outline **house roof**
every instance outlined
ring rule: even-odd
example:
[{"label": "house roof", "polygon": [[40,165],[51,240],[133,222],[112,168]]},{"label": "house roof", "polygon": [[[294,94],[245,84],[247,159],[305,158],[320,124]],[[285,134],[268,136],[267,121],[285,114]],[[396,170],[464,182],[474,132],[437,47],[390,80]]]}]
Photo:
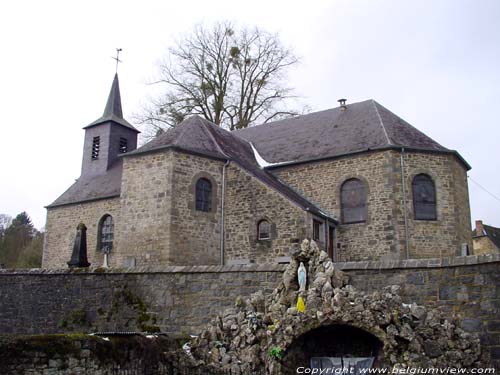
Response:
[{"label": "house roof", "polygon": [[80,203],[119,196],[120,194],[121,186],[122,168],[123,160],[119,159],[112,166],[105,174],[82,176],[78,179],[59,197],[46,208],[49,208],[71,204]]},{"label": "house roof", "polygon": [[483,233],[477,233],[476,229],[474,229],[472,233],[472,237],[478,237],[487,236],[495,245],[499,250],[500,248],[500,228],[495,227],[483,224]]},{"label": "house roof", "polygon": [[108,98],[105,109],[101,117],[85,127],[83,128],[86,129],[107,122],[111,121],[134,131],[140,133],[136,128],[123,118],[123,114],[122,109],[120,92],[119,85],[118,76],[119,75],[115,74]]},{"label": "house roof", "polygon": [[223,129],[211,122],[198,116],[192,116],[174,128],[170,129],[147,144],[123,156],[135,155],[167,149],[173,149],[224,160],[230,160],[234,162],[263,183],[280,193],[303,209],[321,217],[332,217],[290,187],[286,185],[275,176],[261,167],[256,160],[251,144],[228,131]]},{"label": "house roof", "polygon": [[235,131],[234,134],[254,144],[257,149],[266,161],[273,163],[298,163],[353,154],[367,151],[385,149],[400,149],[417,150],[431,152],[455,154],[468,170],[470,167],[462,157],[455,151],[444,147],[372,99],[361,102],[350,104],[344,109],[340,107],[295,117]]}]

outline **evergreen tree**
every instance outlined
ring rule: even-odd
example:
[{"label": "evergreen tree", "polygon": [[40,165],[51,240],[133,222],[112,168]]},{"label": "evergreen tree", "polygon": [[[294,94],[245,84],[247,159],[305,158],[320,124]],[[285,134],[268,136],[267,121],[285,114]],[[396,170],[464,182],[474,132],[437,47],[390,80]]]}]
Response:
[{"label": "evergreen tree", "polygon": [[22,267],[39,267],[41,264],[41,257],[43,245],[43,235],[35,229],[29,216],[26,212],[22,212],[13,219],[11,225],[3,231],[0,241],[0,264],[7,268]]}]

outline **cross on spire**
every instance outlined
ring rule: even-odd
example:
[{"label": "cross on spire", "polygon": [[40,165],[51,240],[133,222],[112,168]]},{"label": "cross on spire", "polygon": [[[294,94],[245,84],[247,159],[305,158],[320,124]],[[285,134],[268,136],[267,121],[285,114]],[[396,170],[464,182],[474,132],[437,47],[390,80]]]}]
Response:
[{"label": "cross on spire", "polygon": [[116,69],[115,73],[117,73],[118,67],[118,63],[121,62],[123,62],[119,59],[119,55],[122,50],[122,48],[116,48],[116,57],[112,57],[112,59],[116,60]]}]

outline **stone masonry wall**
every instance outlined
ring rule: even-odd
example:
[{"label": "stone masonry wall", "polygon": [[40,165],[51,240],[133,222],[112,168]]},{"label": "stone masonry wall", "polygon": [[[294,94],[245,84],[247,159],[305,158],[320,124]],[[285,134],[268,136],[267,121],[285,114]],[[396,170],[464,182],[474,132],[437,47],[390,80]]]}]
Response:
[{"label": "stone masonry wall", "polygon": [[167,263],[170,259],[169,245],[171,237],[171,218],[173,155],[171,151],[161,152],[124,158],[122,176],[120,221],[115,226],[116,265],[121,266],[134,260],[138,266],[150,264]]},{"label": "stone masonry wall", "polygon": [[[407,191],[408,223],[408,229],[410,240],[410,254],[411,258],[438,257],[460,255],[460,248],[464,242],[472,248],[467,178],[465,170],[453,156],[419,153],[405,153],[404,160]],[[437,221],[415,220],[414,213],[411,187],[413,178],[419,173],[424,173],[432,177],[436,188],[437,210]],[[404,224],[399,220],[398,230],[400,239],[404,242]],[[397,188],[396,193],[396,201],[402,202],[402,188]],[[399,155],[394,155],[397,160],[396,174],[400,176]],[[402,209],[398,209],[398,217],[403,217]]]},{"label": "stone masonry wall", "polygon": [[48,209],[47,214],[46,230],[42,264],[43,268],[63,268],[67,267],[67,262],[70,260],[77,226],[81,221],[87,226],[87,237],[88,259],[92,266],[96,266],[101,265],[103,261],[103,254],[97,250],[98,224],[101,218],[106,214],[112,215],[116,223],[120,221],[120,203],[119,198],[112,198],[85,203],[58,207]]},{"label": "stone masonry wall", "polygon": [[395,229],[397,224],[396,209],[394,198],[394,186],[395,182],[392,175],[394,168],[391,154],[387,152],[378,152],[325,161],[292,166],[274,171],[284,181],[301,192],[305,196],[339,219],[341,215],[340,194],[340,188],[344,181],[351,178],[357,178],[365,182],[367,189],[367,221],[363,223],[340,225],[337,231],[337,260],[342,261],[353,260],[377,260],[383,258],[399,258],[400,252],[398,234]]},{"label": "stone masonry wall", "polygon": [[466,331],[479,333],[483,347],[490,355],[496,368],[500,370],[500,254],[432,259],[410,260],[387,262],[348,262],[338,265],[340,269],[349,274],[353,286],[364,291],[380,290],[387,285],[401,285],[400,293],[405,303],[415,302],[422,305],[439,308],[446,313],[459,314],[461,327]]},{"label": "stone masonry wall", "polygon": [[[70,332],[120,331],[132,331],[141,330],[141,324],[147,320],[148,325],[154,325],[162,331],[174,334],[196,333],[211,319],[228,307],[233,306],[237,295],[248,297],[251,293],[261,290],[268,296],[282,279],[283,265],[240,265],[236,266],[215,266],[142,268],[126,271],[98,269],[94,271],[78,270],[0,270],[0,333],[31,334]],[[400,285],[405,304],[415,302],[460,314],[462,327],[468,331],[480,332],[482,343],[500,367],[500,253],[488,255],[435,259],[416,259],[380,262],[374,261],[336,263],[336,267],[348,273],[352,286],[367,292],[381,289],[388,285]]]},{"label": "stone masonry wall", "polygon": [[479,255],[483,254],[494,253],[494,254],[499,253],[499,252],[495,245],[488,237],[489,236],[481,236],[477,237],[473,237],[473,251],[474,255]]},{"label": "stone masonry wall", "polygon": [[[186,265],[215,265],[220,264],[220,225],[221,211],[222,169],[225,162],[178,152],[173,154],[173,181],[171,197],[172,201],[171,216],[171,235],[169,264]],[[201,177],[211,181],[212,188],[211,211],[205,212],[196,210],[196,183]]]},{"label": "stone masonry wall", "polygon": [[[277,192],[262,183],[233,163],[227,168],[225,212],[225,262],[238,260],[259,263],[274,263],[277,257],[289,256],[290,248],[304,238],[311,235],[312,220],[308,214]],[[257,240],[257,224],[264,218],[271,224],[271,240]]]},{"label": "stone masonry wall", "polygon": [[[342,261],[404,259],[406,255],[404,216],[401,174],[400,153],[389,150],[351,156],[327,161],[284,167],[273,171],[284,181],[299,190],[307,197],[329,212],[340,218],[341,214],[340,197],[340,187],[348,178],[358,178],[367,184],[367,206],[368,214],[366,223],[348,224],[339,223],[338,236],[337,260]],[[472,246],[470,234],[470,214],[466,170],[453,155],[408,152],[404,157],[406,184],[406,196],[410,258],[423,258],[459,255],[462,243]],[[411,185],[413,177],[420,173],[425,173],[431,176],[435,183],[437,195],[437,221],[414,220]]]},{"label": "stone masonry wall", "polygon": [[203,375],[207,373],[204,369],[198,369],[190,365],[189,358],[179,348],[179,343],[164,336],[142,336],[138,335],[120,336],[94,336],[78,334],[71,335],[56,335],[0,337],[0,373],[5,375],[9,374],[16,375],[22,374],[39,375],[57,374],[72,375],[90,374],[95,375],[122,375],[141,374],[170,375]]},{"label": "stone masonry wall", "polygon": [[170,266],[130,269],[126,271],[97,269],[92,271],[82,269],[70,270],[36,270],[18,271],[0,270],[0,331],[4,334],[46,334],[70,332],[123,331],[139,331],[159,329],[163,332],[184,335],[196,333],[206,323],[224,309],[233,305],[237,296],[247,297],[261,289],[265,294],[271,293],[281,278],[282,265],[250,265],[246,266]]}]

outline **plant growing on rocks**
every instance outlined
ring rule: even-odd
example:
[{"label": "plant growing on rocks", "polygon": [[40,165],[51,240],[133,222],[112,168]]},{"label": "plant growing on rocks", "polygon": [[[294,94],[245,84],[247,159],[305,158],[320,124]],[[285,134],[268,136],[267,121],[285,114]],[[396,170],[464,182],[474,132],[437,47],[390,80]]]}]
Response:
[{"label": "plant growing on rocks", "polygon": [[269,350],[269,357],[272,359],[281,360],[282,358],[282,349],[279,347],[274,347]]}]

